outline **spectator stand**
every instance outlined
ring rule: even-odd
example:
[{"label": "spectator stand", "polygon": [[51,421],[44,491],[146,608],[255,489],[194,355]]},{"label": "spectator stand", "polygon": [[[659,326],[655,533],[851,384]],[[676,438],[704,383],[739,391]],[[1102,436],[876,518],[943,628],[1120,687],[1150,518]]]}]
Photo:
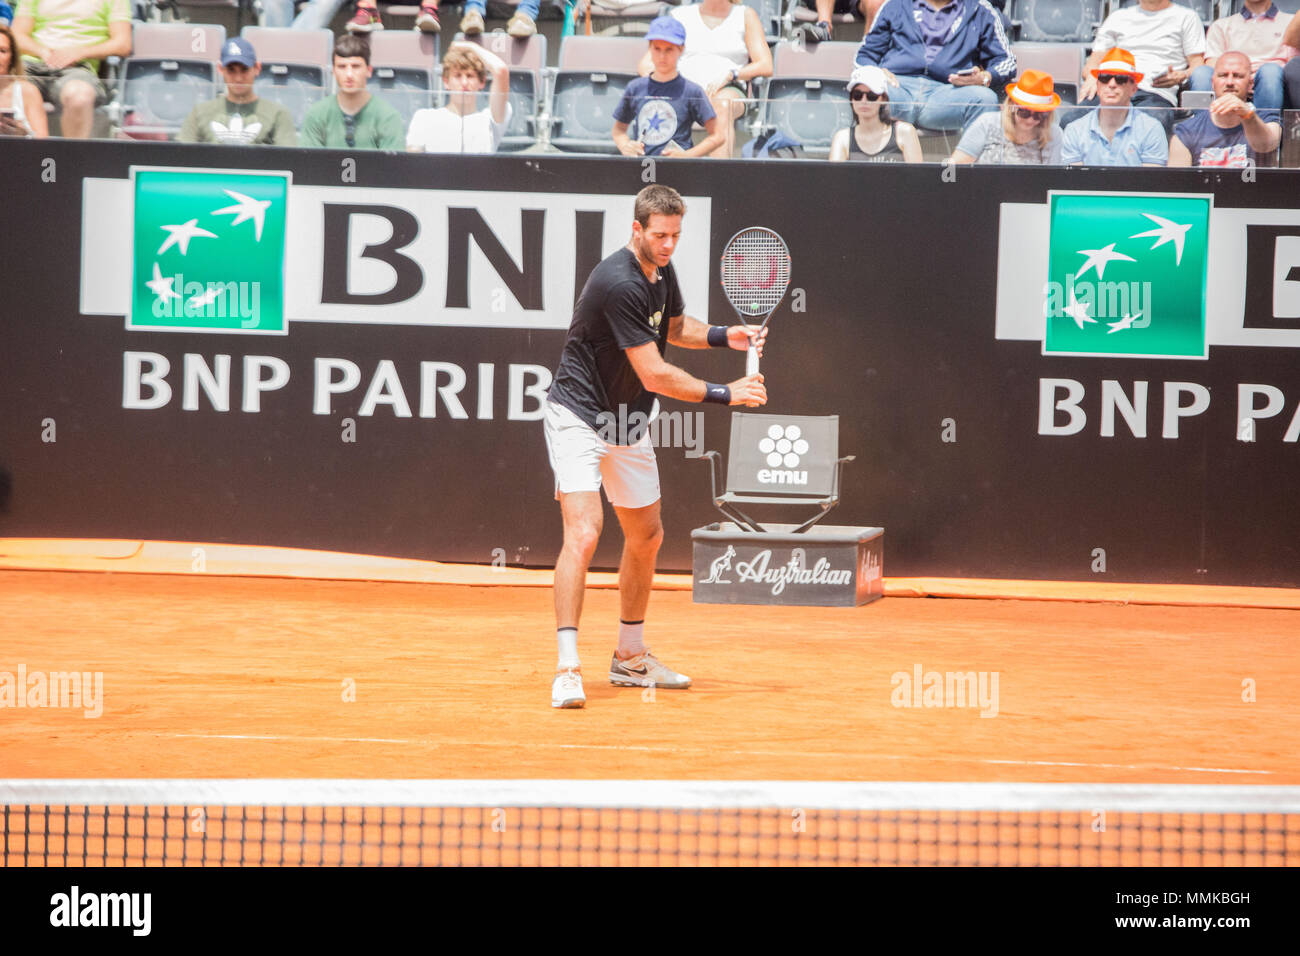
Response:
[{"label": "spectator stand", "polygon": [[[801,34],[804,26],[814,25],[818,20],[815,8],[807,5],[801,0],[786,0],[785,7],[782,17],[783,23],[781,35],[786,38],[792,38]],[[832,39],[837,42],[853,42],[857,45],[861,44],[865,26],[862,15],[855,9],[848,13],[833,13],[831,19]]]},{"label": "spectator stand", "polygon": [[461,37],[486,48],[504,60],[510,67],[510,101],[512,108],[511,121],[500,147],[499,152],[515,152],[529,150],[539,146],[543,130],[548,129],[548,117],[543,107],[546,102],[546,82],[547,38],[540,33],[526,39],[514,39],[502,31],[473,37]]},{"label": "spectator stand", "polygon": [[227,34],[222,26],[185,23],[134,22],[132,54],[121,66],[117,99],[109,107],[116,133],[121,138],[140,140],[173,140],[194,105],[217,97],[221,84],[218,69],[220,53]]},{"label": "spectator stand", "polygon": [[330,93],[332,86],[332,67],[335,36],[330,30],[300,30],[288,28],[270,28],[250,26],[244,28],[241,35],[252,44],[262,68],[254,86],[257,96],[277,102],[286,108],[292,116],[295,127],[300,129],[306,113],[312,104]]},{"label": "spectator stand", "polygon": [[559,53],[559,62],[550,84],[549,106],[546,111],[549,116],[549,143],[560,151],[617,154],[611,134],[614,112],[627,85],[637,77],[637,63],[647,47],[645,41],[637,37],[610,37],[575,34],[564,38]]},{"label": "spectator stand", "polygon": [[1009,0],[1008,11],[1014,37],[1020,41],[1043,43],[1091,44],[1106,13],[1103,0]]},{"label": "spectator stand", "polygon": [[[264,16],[263,0],[134,0],[137,18],[157,22],[192,22],[220,26],[228,37],[238,35],[245,26],[260,25]],[[148,12],[141,17],[142,9]]]}]

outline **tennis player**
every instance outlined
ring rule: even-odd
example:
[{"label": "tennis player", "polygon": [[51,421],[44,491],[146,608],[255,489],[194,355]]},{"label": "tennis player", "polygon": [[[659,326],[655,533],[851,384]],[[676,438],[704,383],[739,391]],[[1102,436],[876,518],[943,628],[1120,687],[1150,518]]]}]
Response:
[{"label": "tennis player", "polygon": [[686,315],[671,257],[680,239],[686,204],[673,188],[652,184],[636,195],[631,242],[596,266],[580,295],[545,409],[545,435],[563,520],[563,546],[555,569],[554,594],[557,623],[558,665],[552,688],[553,708],[581,708],[585,703],[577,641],[587,571],[602,531],[602,483],[625,536],[619,575],[621,616],[617,648],[608,675],[614,685],[682,689],[690,686],[690,678],[669,668],[650,654],[643,641],[643,627],[662,530],[657,462],[647,427],[637,427],[659,413],[656,394],[684,401],[755,407],[767,402],[761,373],[723,385],[702,381],[663,359],[667,343],[686,348],[724,347],[744,351],[755,337],[760,355],[766,335],[744,326],[710,326]]}]

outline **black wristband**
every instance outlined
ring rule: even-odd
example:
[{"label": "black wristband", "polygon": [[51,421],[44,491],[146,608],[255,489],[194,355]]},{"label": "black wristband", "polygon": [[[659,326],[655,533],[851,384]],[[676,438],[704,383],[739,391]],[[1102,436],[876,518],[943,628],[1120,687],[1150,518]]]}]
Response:
[{"label": "black wristband", "polygon": [[717,348],[723,348],[728,347],[727,335],[728,331],[726,326],[709,326],[707,333],[707,343],[710,347]]},{"label": "black wristband", "polygon": [[702,402],[715,403],[725,405],[731,405],[731,391],[728,385],[715,384],[706,382],[706,391]]}]

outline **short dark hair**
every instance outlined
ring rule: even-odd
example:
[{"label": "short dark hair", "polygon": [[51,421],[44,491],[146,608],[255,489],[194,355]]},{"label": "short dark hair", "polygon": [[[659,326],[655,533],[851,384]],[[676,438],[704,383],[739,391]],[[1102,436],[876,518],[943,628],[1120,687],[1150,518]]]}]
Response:
[{"label": "short dark hair", "polygon": [[370,62],[370,44],[368,38],[350,33],[346,33],[337,40],[334,49],[334,56],[344,58],[361,57],[368,66]]},{"label": "short dark hair", "polygon": [[634,216],[643,229],[648,227],[651,216],[656,214],[672,216],[680,216],[686,213],[686,203],[675,189],[663,185],[655,184],[646,187],[638,193],[635,201]]}]

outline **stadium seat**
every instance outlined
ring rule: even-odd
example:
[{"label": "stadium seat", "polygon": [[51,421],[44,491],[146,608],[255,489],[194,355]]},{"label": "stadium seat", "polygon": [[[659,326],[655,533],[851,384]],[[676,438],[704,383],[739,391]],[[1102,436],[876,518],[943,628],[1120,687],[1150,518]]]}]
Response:
[{"label": "stadium seat", "polygon": [[543,81],[547,51],[545,36],[539,33],[525,40],[514,39],[503,33],[492,33],[466,39],[485,46],[510,65],[510,101],[512,108],[511,121],[499,151],[519,151],[534,145],[538,138],[538,108],[542,101]]},{"label": "stadium seat", "polygon": [[418,109],[427,108],[433,105],[438,73],[438,43],[436,35],[410,30],[386,30],[372,33],[370,37],[372,76],[370,83],[370,90],[396,109],[403,118],[404,126],[409,128],[411,118]]},{"label": "stadium seat", "polygon": [[217,70],[221,48],[225,40],[225,29],[219,26],[182,23],[156,23],[134,22],[132,55],[122,65],[119,96],[120,128],[126,137],[136,139],[173,139],[194,106],[218,95],[220,79]]},{"label": "stadium seat", "polygon": [[[718,451],[705,451],[701,457],[710,463],[713,504],[720,512],[744,531],[762,532],[766,530],[739,506],[815,506],[820,510],[793,530],[795,534],[804,532],[825,517],[839,502],[843,465],[854,460],[854,456],[839,457],[838,452],[838,416],[803,416],[732,412],[725,487],[720,491],[722,469]],[[796,462],[802,473],[803,482],[799,484],[765,483],[765,469],[782,467],[781,455]],[[794,447],[802,450],[797,458],[788,454]],[[800,444],[794,445],[785,435],[793,436]]]},{"label": "stadium seat", "polygon": [[558,63],[551,87],[549,112],[551,125],[550,143],[559,150],[573,152],[618,153],[612,138],[613,114],[628,83],[637,77],[637,65],[646,48],[646,41],[635,37],[607,37],[572,35],[562,39]]},{"label": "stadium seat", "polygon": [[[164,11],[168,13],[172,21],[190,22],[196,18],[190,12],[191,8],[208,13],[212,11],[233,11],[235,15],[235,30],[241,30],[246,24],[251,25],[261,23],[263,8],[262,0],[151,0],[159,15]],[[157,20],[157,14],[148,18]]]},{"label": "stadium seat", "polygon": [[1063,104],[1075,105],[1078,101],[1078,86],[1086,58],[1086,48],[1083,44],[1039,43],[1021,42],[1012,45],[1012,52],[1017,62],[1017,68],[1022,74],[1025,69],[1036,69],[1050,74],[1053,78],[1055,91],[1061,96]]},{"label": "stadium seat", "polygon": [[302,30],[287,28],[268,28],[248,26],[240,34],[252,44],[263,69],[255,83],[257,95],[279,103],[290,112],[296,128],[300,128],[308,107],[331,92],[334,36],[328,29]]},{"label": "stadium seat", "polygon": [[1103,18],[1103,0],[1011,0],[1010,17],[1014,28],[1018,28],[1020,41],[1032,42],[1088,43],[1092,41]]},{"label": "stadium seat", "polygon": [[781,40],[774,51],[774,72],[768,83],[762,105],[760,125],[763,131],[776,130],[799,142],[806,155],[821,158],[828,156],[833,132],[851,124],[853,115],[846,90],[847,79],[854,67],[854,59],[860,44],[849,42],[827,42],[803,45]]}]

